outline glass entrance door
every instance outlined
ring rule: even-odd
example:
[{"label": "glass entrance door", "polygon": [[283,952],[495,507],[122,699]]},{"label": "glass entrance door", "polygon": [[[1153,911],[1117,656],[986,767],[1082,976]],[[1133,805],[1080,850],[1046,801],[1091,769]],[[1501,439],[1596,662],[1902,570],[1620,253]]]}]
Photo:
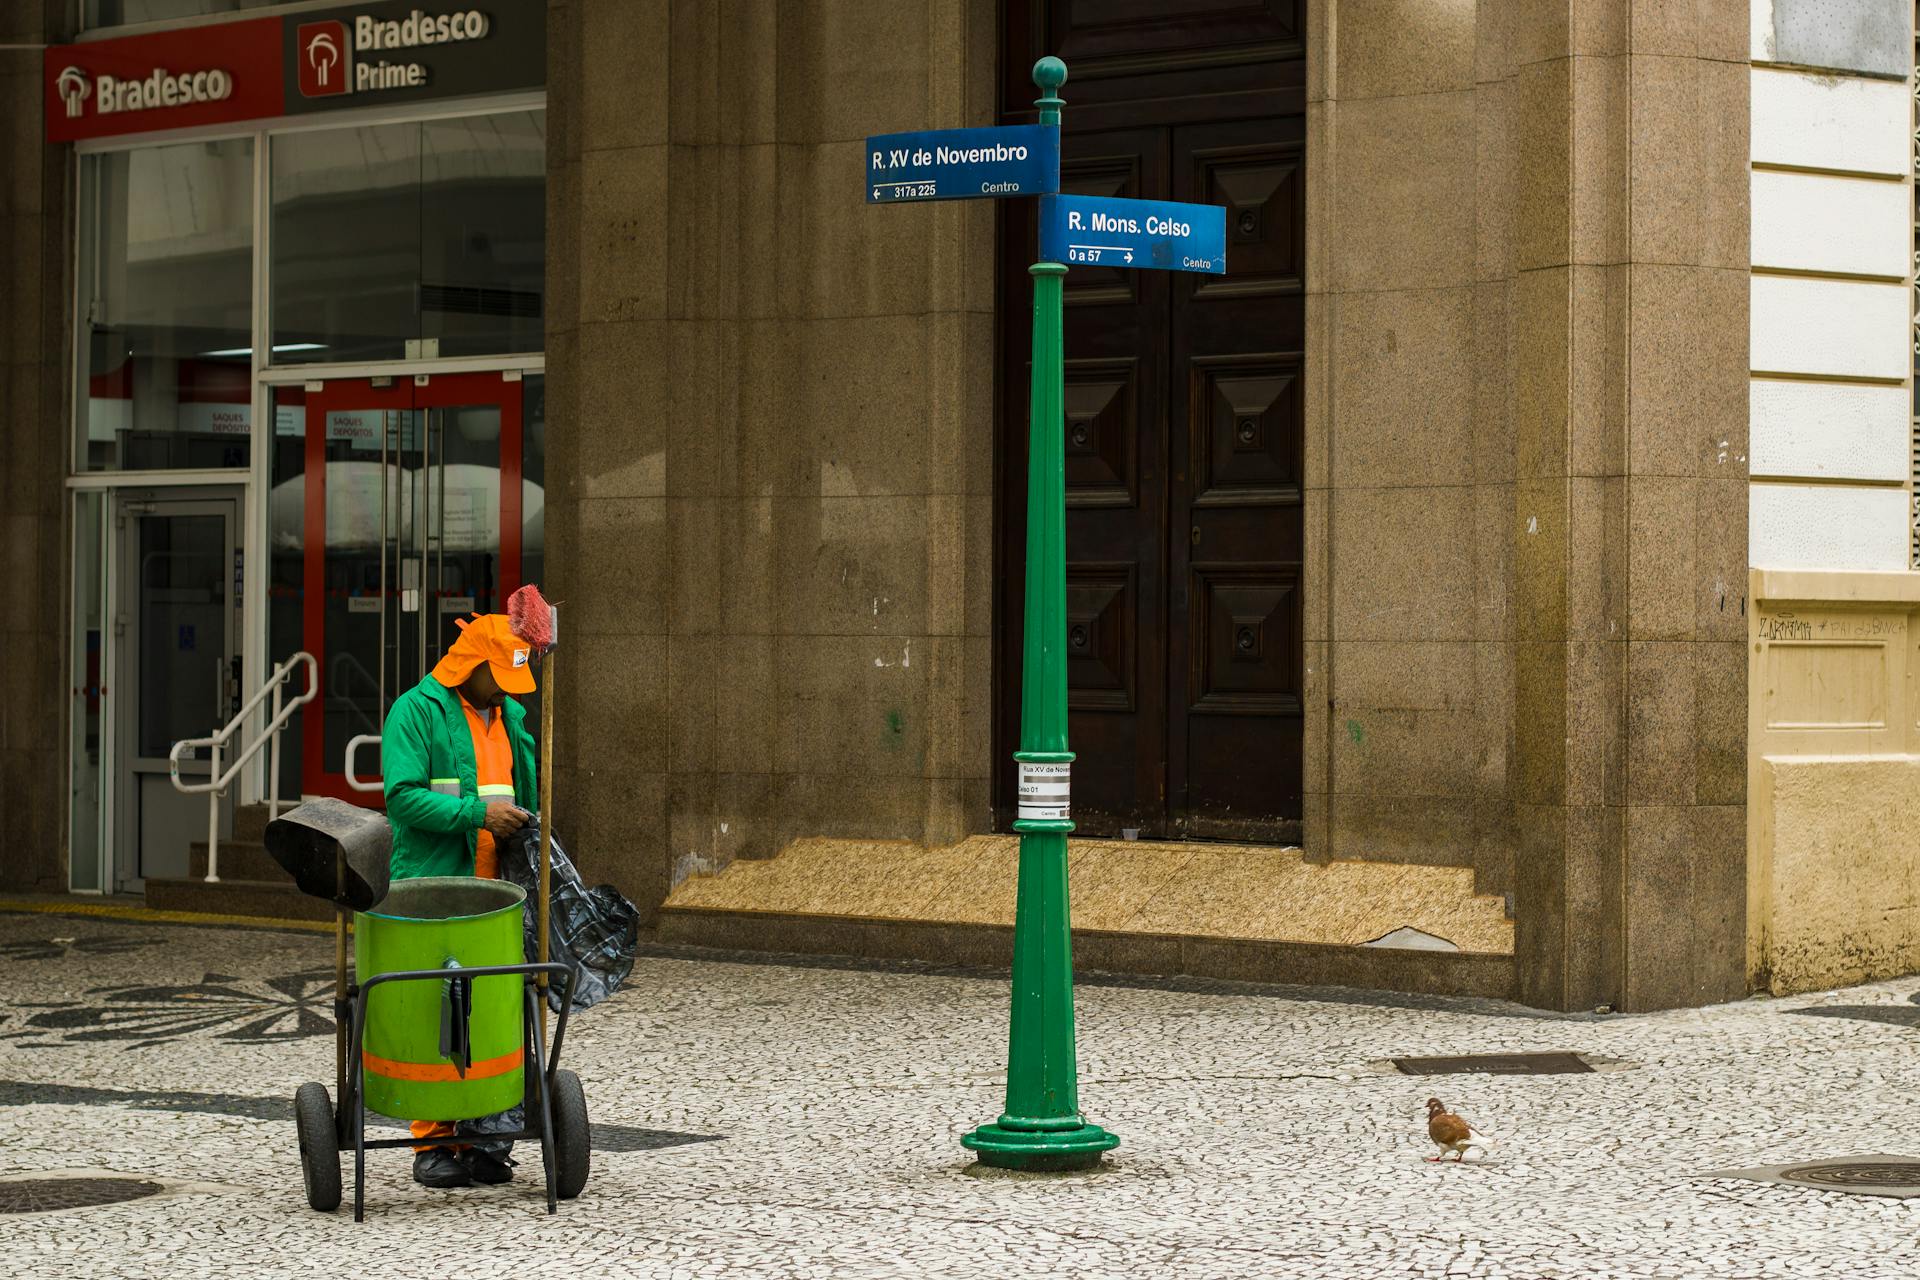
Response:
[{"label": "glass entrance door", "polygon": [[[138,890],[147,878],[179,878],[189,874],[191,843],[206,835],[206,797],[182,794],[173,788],[168,757],[176,741],[215,734],[238,707],[241,563],[236,542],[238,499],[231,496],[180,497],[151,490],[119,494],[114,521],[118,589],[112,622],[117,665],[119,786],[117,790],[115,887]],[[210,770],[209,752],[182,757],[182,779],[203,780]]]},{"label": "glass entrance door", "polygon": [[[522,387],[499,373],[327,382],[306,390],[304,645],[319,662],[321,695],[304,720],[302,791],[376,804],[378,796],[346,787],[346,744],[357,735],[377,735],[393,700],[423,679],[458,636],[456,621],[474,613],[502,612],[521,572]],[[379,777],[378,752],[367,750],[353,762],[362,777]]]}]

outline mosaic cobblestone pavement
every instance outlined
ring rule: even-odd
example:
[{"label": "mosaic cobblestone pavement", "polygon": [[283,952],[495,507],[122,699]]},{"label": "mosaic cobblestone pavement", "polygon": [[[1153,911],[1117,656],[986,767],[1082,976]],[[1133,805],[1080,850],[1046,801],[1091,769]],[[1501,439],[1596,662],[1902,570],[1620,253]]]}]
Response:
[{"label": "mosaic cobblestone pavement", "polygon": [[[971,1175],[959,1135],[999,1111],[1007,983],[995,974],[674,953],[643,954],[628,990],[573,1024],[565,1055],[582,1076],[596,1127],[592,1177],[582,1197],[546,1217],[532,1163],[510,1187],[431,1192],[411,1184],[404,1153],[370,1154],[367,1222],[305,1208],[287,1102],[298,1083],[332,1075],[325,936],[48,915],[0,916],[0,1178],[75,1168],[168,1181],[169,1194],[69,1213],[0,1219],[0,1274],[23,1277],[377,1276],[384,1280],[457,1277],[1314,1277],[1911,1277],[1920,1265],[1920,1203],[1708,1178],[1705,1172],[1846,1155],[1920,1153],[1920,980],[1661,1015],[1557,1018],[1502,1005],[1309,989],[1090,979],[1079,988],[1083,1107],[1124,1140],[1103,1172],[1041,1180]],[[1400,1077],[1379,1065],[1394,1055],[1580,1051],[1603,1069],[1552,1077]],[[1433,1092],[1502,1141],[1487,1162],[1460,1167],[1423,1163],[1422,1102]]]}]

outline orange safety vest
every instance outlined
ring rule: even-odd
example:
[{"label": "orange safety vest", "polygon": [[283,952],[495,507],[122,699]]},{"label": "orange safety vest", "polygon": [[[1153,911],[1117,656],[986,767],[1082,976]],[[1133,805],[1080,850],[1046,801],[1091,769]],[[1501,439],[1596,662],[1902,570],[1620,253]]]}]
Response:
[{"label": "orange safety vest", "polygon": [[[506,732],[504,713],[497,711],[484,713],[475,709],[461,696],[460,701],[470,732],[476,766],[478,794],[483,801],[505,800],[511,804],[515,796],[512,775],[512,750]],[[483,878],[499,878],[494,836],[483,828],[477,833],[474,875]]]}]

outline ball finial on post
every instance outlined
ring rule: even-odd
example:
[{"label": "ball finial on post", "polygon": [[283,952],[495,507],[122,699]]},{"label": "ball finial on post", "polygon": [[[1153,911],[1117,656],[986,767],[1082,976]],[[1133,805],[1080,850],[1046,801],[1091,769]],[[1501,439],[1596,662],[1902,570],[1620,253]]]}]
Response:
[{"label": "ball finial on post", "polygon": [[1034,82],[1042,91],[1042,96],[1034,101],[1039,111],[1038,123],[1057,127],[1061,125],[1060,113],[1065,101],[1059,97],[1059,88],[1066,82],[1068,75],[1066,64],[1057,57],[1045,56],[1038,60],[1034,66],[1032,76]]}]

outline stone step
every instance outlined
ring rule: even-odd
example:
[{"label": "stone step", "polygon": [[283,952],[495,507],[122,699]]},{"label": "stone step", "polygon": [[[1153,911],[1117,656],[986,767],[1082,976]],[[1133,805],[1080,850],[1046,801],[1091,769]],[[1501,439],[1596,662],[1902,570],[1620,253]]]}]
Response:
[{"label": "stone step", "polygon": [[[264,839],[264,831],[268,821],[269,806],[262,804],[238,806],[234,809],[231,837],[235,842],[258,843]],[[291,801],[283,801],[281,805],[282,814],[299,803],[297,797]],[[224,860],[225,845],[223,841],[222,854]]]},{"label": "stone step", "polygon": [[269,919],[331,920],[335,911],[329,902],[301,894],[284,876],[277,881],[226,879],[211,884],[199,878],[171,879],[149,877],[145,882],[145,903],[152,909]]},{"label": "stone step", "polygon": [[[265,846],[257,840],[223,839],[219,846],[219,873],[222,879],[250,880],[291,884],[291,880],[266,851]],[[204,840],[190,844],[189,877],[204,878],[207,871],[207,847]]]}]

